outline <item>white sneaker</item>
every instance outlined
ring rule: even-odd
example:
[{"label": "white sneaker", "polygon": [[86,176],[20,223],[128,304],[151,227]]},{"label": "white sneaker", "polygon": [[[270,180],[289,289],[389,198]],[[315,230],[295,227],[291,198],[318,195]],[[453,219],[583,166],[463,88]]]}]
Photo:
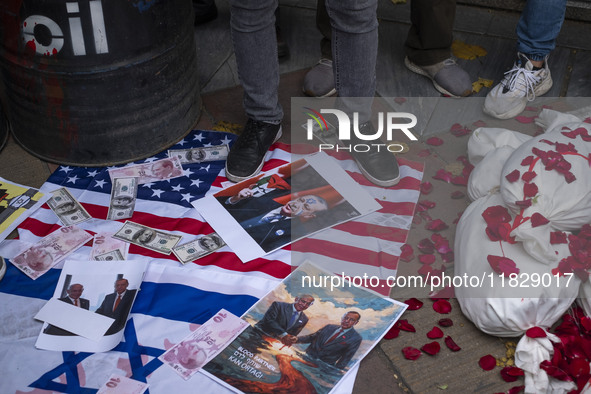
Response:
[{"label": "white sneaker", "polygon": [[548,65],[548,56],[545,57],[543,67],[538,70],[533,70],[533,65],[524,54],[518,52],[518,58],[512,69],[506,72],[504,79],[488,93],[485,100],[483,111],[492,116],[501,119],[507,119],[515,117],[525,109],[528,101],[533,101],[537,96],[541,96],[549,91],[553,84],[550,71]]}]

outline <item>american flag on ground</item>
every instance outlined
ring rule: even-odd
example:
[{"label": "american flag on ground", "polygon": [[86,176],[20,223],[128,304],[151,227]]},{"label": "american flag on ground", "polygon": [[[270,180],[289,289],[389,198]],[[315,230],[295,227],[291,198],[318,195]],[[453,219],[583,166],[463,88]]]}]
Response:
[{"label": "american flag on ground", "polygon": [[[0,303],[9,306],[0,313],[6,323],[0,330],[3,365],[11,366],[4,373],[15,378],[0,380],[0,392],[32,392],[26,387],[67,392],[94,392],[114,372],[150,383],[152,392],[170,391],[171,385],[175,392],[193,392],[196,382],[195,377],[186,383],[160,365],[156,358],[174,343],[185,337],[194,325],[203,323],[223,307],[239,316],[292,271],[292,267],[308,259],[328,271],[350,275],[374,275],[382,279],[395,274],[401,247],[406,239],[418,197],[423,168],[421,164],[401,160],[401,182],[394,187],[387,189],[372,186],[360,173],[351,157],[344,152],[332,155],[345,170],[383,205],[380,211],[321,232],[247,264],[242,263],[229,248],[225,247],[186,266],[181,266],[173,255],[165,256],[134,245],[130,246],[128,259],[150,259],[149,269],[132,311],[123,342],[113,351],[101,354],[37,351],[33,345],[42,325],[31,318],[52,294],[60,272],[59,265],[35,281],[31,280],[10,264],[5,278],[0,284]],[[140,185],[133,221],[183,236],[183,243],[213,231],[192,206],[191,201],[220,190],[226,181],[223,161],[184,165],[184,177]],[[123,222],[105,220],[110,200],[111,183],[107,168],[88,168],[61,166],[40,189],[45,193],[65,186],[94,218],[78,225],[92,234],[99,232],[117,232]],[[45,205],[19,227],[19,239],[0,243],[0,254],[10,258],[61,226],[55,214]],[[230,143],[236,138],[232,134],[202,131],[194,131],[172,148],[180,149]],[[264,171],[286,164],[292,160],[290,145],[275,144],[268,154]],[[88,243],[73,254],[72,259],[87,260],[92,246]],[[165,152],[140,162],[148,162],[167,157]],[[377,287],[378,292],[388,294],[388,287]]]}]

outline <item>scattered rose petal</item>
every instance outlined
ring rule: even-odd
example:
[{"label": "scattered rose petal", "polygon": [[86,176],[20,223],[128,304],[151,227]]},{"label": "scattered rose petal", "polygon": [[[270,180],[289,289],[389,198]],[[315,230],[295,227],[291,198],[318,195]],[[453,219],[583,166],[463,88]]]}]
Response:
[{"label": "scattered rose petal", "polygon": [[463,192],[459,191],[453,191],[455,192],[451,193],[451,198],[454,199],[461,199],[465,197],[465,194]]},{"label": "scattered rose petal", "polygon": [[505,382],[513,382],[517,380],[520,376],[524,376],[524,373],[522,369],[517,367],[512,366],[508,366],[503,368],[500,372],[500,373],[502,377]]},{"label": "scattered rose petal", "polygon": [[560,231],[550,232],[550,244],[566,244],[567,242],[567,234],[563,232]]},{"label": "scattered rose petal", "polygon": [[418,204],[420,208],[424,211],[435,207],[436,205],[436,203],[432,201],[426,200],[420,200]]},{"label": "scattered rose petal", "polygon": [[436,174],[437,175],[433,176],[433,179],[436,179],[441,180],[445,182],[450,183],[452,179],[452,175],[450,172],[446,171],[443,169],[439,169]]},{"label": "scattered rose petal", "polygon": [[419,300],[416,298],[412,298],[404,301],[407,305],[409,305],[407,309],[410,310],[416,310],[420,309],[423,305],[423,302]]},{"label": "scattered rose petal", "polygon": [[433,253],[435,245],[433,243],[430,239],[426,238],[425,238],[418,242],[417,247],[421,253],[429,254]]},{"label": "scattered rose petal", "polygon": [[525,333],[527,337],[532,338],[543,338],[547,336],[546,332],[541,328],[536,326],[529,329]]},{"label": "scattered rose petal", "polygon": [[486,122],[482,120],[479,120],[475,122],[472,124],[476,127],[483,127],[487,126],[487,123]]},{"label": "scattered rose petal", "polygon": [[544,216],[537,212],[531,216],[531,223],[533,228],[544,225],[550,222],[549,221],[549,220],[544,217]]},{"label": "scattered rose petal", "polygon": [[519,274],[519,270],[516,266],[514,261],[506,257],[500,256],[488,255],[487,259],[490,265],[494,272],[500,275],[504,274],[505,277],[509,277],[512,274]]},{"label": "scattered rose petal", "polygon": [[433,309],[438,313],[442,314],[446,314],[450,313],[452,309],[451,305],[448,300],[443,299],[439,299],[433,303]]},{"label": "scattered rose petal", "polygon": [[495,368],[496,364],[496,360],[493,356],[489,354],[484,356],[480,358],[479,362],[479,366],[484,370],[489,371]]},{"label": "scattered rose petal", "polygon": [[444,340],[444,341],[446,345],[450,350],[455,352],[461,350],[461,349],[450,336],[447,336]]},{"label": "scattered rose petal", "polygon": [[523,385],[519,385],[521,386],[516,386],[511,388],[507,393],[508,394],[518,394],[525,390],[525,386]]},{"label": "scattered rose petal", "polygon": [[432,274],[434,270],[431,265],[423,264],[417,271],[417,273],[421,275],[426,277],[428,275],[434,276]]},{"label": "scattered rose petal", "polygon": [[448,327],[453,326],[453,322],[451,319],[447,318],[443,318],[438,321],[438,324],[443,327]]},{"label": "scattered rose petal", "polygon": [[439,253],[442,255],[451,252],[452,250],[449,246],[449,241],[439,233],[435,233],[431,235],[431,239],[434,243],[433,245],[437,251]]},{"label": "scattered rose petal", "polygon": [[515,201],[515,205],[516,205],[522,208],[527,208],[532,205],[532,200],[530,199],[525,199],[527,200]]},{"label": "scattered rose petal", "polygon": [[526,171],[522,176],[522,180],[525,182],[530,182],[537,176],[536,172],[532,171]]},{"label": "scattered rose petal", "polygon": [[464,176],[457,176],[452,178],[451,181],[452,184],[460,186],[467,186],[468,180],[468,176],[462,175]]},{"label": "scattered rose petal", "polygon": [[416,328],[405,319],[400,319],[397,323],[398,326],[401,330],[409,332],[416,332]]},{"label": "scattered rose petal", "polygon": [[433,264],[435,261],[436,260],[435,255],[431,254],[421,254],[423,255],[419,255],[418,259],[421,264],[425,264],[430,265],[428,264]]},{"label": "scattered rose petal", "polygon": [[497,206],[492,206],[487,208],[482,214],[482,216],[487,224],[509,223],[511,220],[511,216],[507,208],[498,204]]},{"label": "scattered rose petal", "polygon": [[519,170],[515,170],[505,176],[506,179],[511,183],[516,182],[519,178],[520,174]]},{"label": "scattered rose petal", "polygon": [[385,334],[384,339],[390,340],[391,339],[398,337],[400,332],[400,328],[395,325]]},{"label": "scattered rose petal", "polygon": [[420,151],[417,153],[418,158],[419,157],[426,157],[430,155],[431,153],[428,149],[425,149]]},{"label": "scattered rose petal", "polygon": [[456,122],[450,129],[451,132],[454,136],[459,137],[464,136],[470,133],[472,131],[471,130],[457,123]]},{"label": "scattered rose petal", "polygon": [[414,251],[412,247],[408,244],[404,244],[401,248],[401,252],[400,259],[405,262],[411,262],[414,257]]},{"label": "scattered rose petal", "polygon": [[397,97],[393,99],[395,100],[394,101],[398,104],[402,104],[406,102],[407,100],[406,98],[402,97]]},{"label": "scattered rose petal", "polygon": [[447,299],[451,298],[455,296],[455,292],[453,287],[451,286],[447,286],[445,287],[440,289],[433,292],[428,295],[432,299],[438,299],[443,298]]},{"label": "scattered rose petal", "polygon": [[454,261],[455,256],[453,251],[451,251],[441,254],[441,258],[443,263],[449,263]]},{"label": "scattered rose petal", "polygon": [[556,366],[552,365],[550,361],[546,360],[545,360],[540,363],[540,368],[544,370],[550,376],[555,378],[556,379],[564,381],[572,381],[572,378],[563,370]]},{"label": "scattered rose petal", "polygon": [[428,145],[437,146],[439,146],[443,144],[444,142],[441,138],[437,137],[431,137],[425,141]]},{"label": "scattered rose petal", "polygon": [[430,355],[436,355],[440,350],[440,345],[438,342],[434,341],[426,344],[421,347],[421,350]]},{"label": "scattered rose petal", "polygon": [[435,326],[433,329],[426,334],[429,339],[435,339],[442,338],[444,334],[443,335],[443,331],[439,328]]},{"label": "scattered rose petal", "polygon": [[522,160],[521,165],[524,166],[528,166],[532,164],[534,160],[534,156],[528,156]]},{"label": "scattered rose petal", "polygon": [[427,224],[426,229],[435,232],[442,231],[448,228],[448,225],[444,223],[441,219],[436,219],[431,221]]},{"label": "scattered rose petal", "polygon": [[516,119],[515,120],[521,123],[526,124],[533,123],[535,118],[538,116],[533,116],[529,117],[525,116],[518,116],[514,118]]},{"label": "scattered rose petal", "polygon": [[536,184],[534,183],[525,183],[523,187],[524,195],[524,197],[534,197],[538,192],[538,188]]},{"label": "scattered rose petal", "polygon": [[410,360],[414,360],[418,359],[421,355],[422,354],[420,350],[409,346],[410,347],[406,347],[402,348],[402,351],[405,358]]},{"label": "scattered rose petal", "polygon": [[432,192],[433,188],[432,184],[428,181],[426,182],[421,183],[420,188],[420,192],[423,194],[428,194]]},{"label": "scattered rose petal", "polygon": [[589,380],[588,376],[590,371],[590,366],[588,361],[583,358],[575,358],[570,361],[568,367],[568,371],[570,376],[574,378],[578,378],[582,376],[587,376],[587,380]]}]

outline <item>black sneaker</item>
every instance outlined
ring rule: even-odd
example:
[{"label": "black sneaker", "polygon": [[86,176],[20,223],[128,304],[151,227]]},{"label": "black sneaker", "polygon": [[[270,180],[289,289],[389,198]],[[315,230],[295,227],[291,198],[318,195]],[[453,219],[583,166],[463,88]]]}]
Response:
[{"label": "black sneaker", "polygon": [[214,0],[193,0],[193,6],[195,14],[194,25],[196,26],[201,25],[207,23],[216,19],[218,15],[218,10]]},{"label": "black sneaker", "polygon": [[255,175],[259,173],[262,167],[265,156],[270,146],[281,137],[282,132],[280,124],[272,124],[254,120],[249,118],[242,132],[230,150],[227,159],[225,169],[226,176],[230,181],[239,182]]},{"label": "black sneaker", "polygon": [[[388,151],[385,145],[377,146],[372,145],[370,141],[364,141],[358,138],[351,129],[351,138],[350,142],[351,146],[361,144],[369,146],[370,150],[366,152],[355,152],[353,147],[350,152],[364,176],[371,182],[382,187],[388,187],[398,184],[400,177],[399,166],[394,154]],[[370,121],[359,126],[360,131],[363,135],[375,134],[375,129]]]}]

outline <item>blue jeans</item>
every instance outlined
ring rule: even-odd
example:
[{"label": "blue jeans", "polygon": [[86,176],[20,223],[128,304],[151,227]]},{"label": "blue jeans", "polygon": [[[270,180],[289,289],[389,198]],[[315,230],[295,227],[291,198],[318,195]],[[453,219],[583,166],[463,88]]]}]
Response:
[{"label": "blue jeans", "polygon": [[[247,115],[255,120],[276,123],[282,119],[283,112],[278,99],[279,71],[275,30],[274,24],[275,18],[274,12],[278,4],[278,0],[230,0],[231,16],[231,30],[240,81],[244,89],[244,107]],[[326,0],[327,10],[331,19],[332,33],[333,62],[336,89],[340,97],[374,97],[376,82],[375,72],[378,44],[377,0]]]},{"label": "blue jeans", "polygon": [[521,14],[516,31],[518,39],[517,47],[517,51],[522,53],[532,60],[543,60],[555,47],[556,39],[559,33],[564,20],[566,5],[566,0],[528,0]]}]

